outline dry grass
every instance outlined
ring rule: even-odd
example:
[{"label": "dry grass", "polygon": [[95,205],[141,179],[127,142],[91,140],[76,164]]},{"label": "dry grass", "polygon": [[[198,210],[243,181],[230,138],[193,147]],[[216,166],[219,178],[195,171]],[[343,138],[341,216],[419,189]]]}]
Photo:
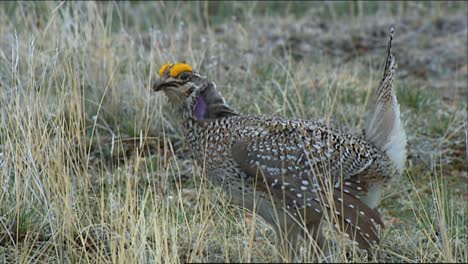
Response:
[{"label": "dry grass", "polygon": [[[376,261],[407,262],[468,262],[467,184],[467,37],[466,2],[336,3],[188,3],[2,2],[0,6],[0,131],[0,248],[0,262],[54,263],[140,263],[277,261],[274,233],[257,216],[228,205],[221,194],[201,177],[201,172],[192,161],[173,115],[164,100],[150,91],[150,81],[161,64],[169,60],[186,60],[215,81],[230,105],[247,113],[266,113],[317,120],[357,133],[362,129],[365,113],[381,75],[386,34],[391,23],[396,27],[395,51],[399,67],[396,85],[409,140],[407,169],[400,182],[387,189],[380,210],[387,225]],[[336,261],[346,260],[339,250],[331,258]]]}]

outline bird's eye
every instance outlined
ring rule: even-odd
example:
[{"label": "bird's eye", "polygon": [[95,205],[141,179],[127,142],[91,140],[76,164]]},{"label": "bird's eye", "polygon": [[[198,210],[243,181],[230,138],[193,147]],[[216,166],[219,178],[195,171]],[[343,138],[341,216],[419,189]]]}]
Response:
[{"label": "bird's eye", "polygon": [[191,73],[189,72],[183,72],[179,74],[178,79],[184,81],[188,81],[190,78],[191,77]]}]

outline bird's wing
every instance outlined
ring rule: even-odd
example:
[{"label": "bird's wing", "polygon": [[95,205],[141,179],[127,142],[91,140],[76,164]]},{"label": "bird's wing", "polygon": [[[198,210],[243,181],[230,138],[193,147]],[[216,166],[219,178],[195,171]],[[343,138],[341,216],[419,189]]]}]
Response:
[{"label": "bird's wing", "polygon": [[316,186],[327,180],[332,185],[343,185],[344,189],[358,193],[366,192],[367,187],[359,180],[359,174],[368,168],[374,160],[372,154],[374,150],[360,139],[341,135],[335,131],[305,123],[287,123],[279,127],[263,125],[255,128],[258,132],[256,136],[234,144],[232,150],[234,158],[240,163],[256,168],[260,168],[279,180],[284,174],[288,180],[301,182],[306,181]]},{"label": "bird's wing", "polygon": [[[276,204],[292,217],[303,220],[306,226],[321,220],[324,215],[328,215],[341,231],[345,232],[357,242],[361,248],[368,250],[374,242],[378,243],[378,230],[377,225],[383,226],[379,213],[365,204],[356,197],[357,187],[356,181],[350,181],[355,185],[354,189],[347,185],[336,186],[336,184],[329,184],[322,178],[312,174],[311,170],[300,171],[300,163],[292,158],[280,157],[270,154],[275,152],[259,141],[251,142],[239,141],[233,145],[232,152],[234,159],[245,174],[255,179],[256,190],[269,194]],[[291,150],[277,155],[285,155],[298,156],[301,151]],[[270,157],[266,156],[268,152]],[[310,179],[317,179],[316,181]]]}]

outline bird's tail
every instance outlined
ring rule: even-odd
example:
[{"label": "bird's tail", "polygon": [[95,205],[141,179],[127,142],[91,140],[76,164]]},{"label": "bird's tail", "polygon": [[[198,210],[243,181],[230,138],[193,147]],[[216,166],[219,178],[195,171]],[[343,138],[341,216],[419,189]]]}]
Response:
[{"label": "bird's tail", "polygon": [[400,174],[403,172],[406,155],[406,134],[401,123],[399,105],[397,99],[395,90],[393,86],[393,79],[396,67],[395,63],[395,59],[392,53],[393,28],[391,28],[390,37],[387,49],[387,55],[383,77],[376,95],[376,100],[368,118],[364,135],[365,139],[372,143],[377,147],[387,154],[394,164]]}]

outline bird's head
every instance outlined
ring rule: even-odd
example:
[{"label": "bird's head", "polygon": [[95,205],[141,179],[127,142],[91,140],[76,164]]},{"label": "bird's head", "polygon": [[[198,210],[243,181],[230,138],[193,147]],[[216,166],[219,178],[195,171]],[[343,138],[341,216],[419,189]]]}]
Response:
[{"label": "bird's head", "polygon": [[159,69],[159,78],[154,82],[152,87],[154,91],[163,91],[170,101],[175,107],[179,107],[193,100],[193,97],[199,94],[207,85],[207,80],[193,70],[191,66],[185,63],[166,63]]},{"label": "bird's head", "polygon": [[166,63],[159,69],[159,78],[154,82],[152,87],[154,91],[163,91],[168,98],[170,102],[176,109],[189,112],[189,114],[199,120],[210,118],[222,117],[235,114],[227,105],[224,99],[217,90],[215,83],[210,81],[205,77],[194,71],[190,65],[185,63]]}]

